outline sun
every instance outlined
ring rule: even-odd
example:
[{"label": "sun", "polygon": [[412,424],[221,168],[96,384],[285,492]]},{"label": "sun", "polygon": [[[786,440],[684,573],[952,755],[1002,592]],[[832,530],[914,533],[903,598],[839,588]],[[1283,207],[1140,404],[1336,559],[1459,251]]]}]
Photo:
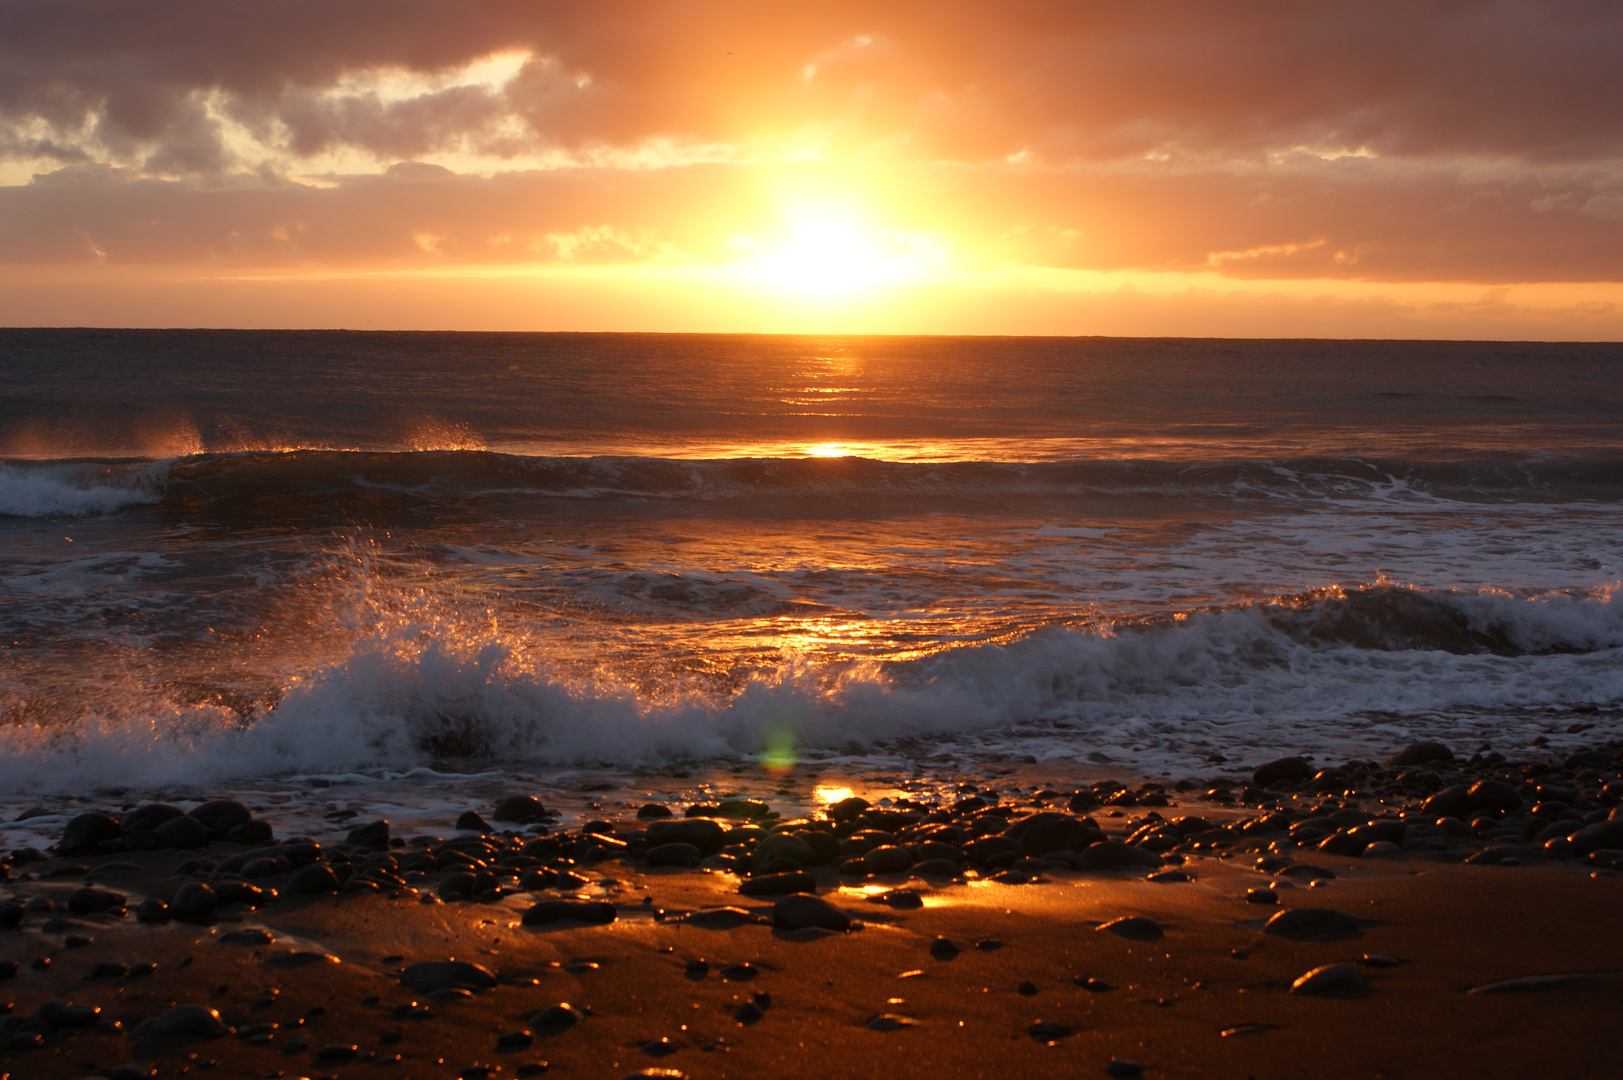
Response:
[{"label": "sun", "polygon": [[752,268],[757,278],[779,289],[810,298],[833,298],[851,295],[899,278],[902,269],[898,260],[886,253],[881,235],[853,210],[827,206],[801,205],[787,210],[784,231],[776,241],[765,245],[749,244],[756,250]]}]

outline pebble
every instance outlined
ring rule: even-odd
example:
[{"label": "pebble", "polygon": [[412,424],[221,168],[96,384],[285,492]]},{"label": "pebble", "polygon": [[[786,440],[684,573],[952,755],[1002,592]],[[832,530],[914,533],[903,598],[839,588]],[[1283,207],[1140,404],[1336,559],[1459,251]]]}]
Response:
[{"label": "pebble", "polygon": [[639,1044],[639,1051],[654,1057],[664,1057],[674,1053],[681,1049],[681,1045],[668,1037],[661,1037],[654,1040],[650,1040]]},{"label": "pebble", "polygon": [[537,797],[526,795],[513,795],[502,798],[495,806],[492,817],[495,821],[529,824],[539,821],[548,816],[547,809]]},{"label": "pebble", "polygon": [[816,893],[816,883],[811,875],[802,871],[770,874],[745,879],[738,888],[742,895],[758,896],[779,895],[787,893]]},{"label": "pebble", "polygon": [[220,906],[220,899],[209,885],[201,882],[190,882],[181,887],[169,903],[169,912],[172,917],[182,921],[202,924],[212,921],[215,909]]},{"label": "pebble", "polygon": [[153,1022],[152,1032],[161,1035],[190,1035],[211,1038],[223,1036],[227,1030],[216,1010],[197,1005],[178,1005],[165,1012]]},{"label": "pebble", "polygon": [[486,821],[476,812],[471,809],[460,814],[455,823],[454,828],[459,831],[470,831],[488,835],[494,831]]},{"label": "pebble", "polygon": [[194,817],[182,816],[167,821],[156,827],[154,834],[159,847],[186,850],[196,850],[207,844],[209,837],[208,829]]},{"label": "pebble", "polygon": [[753,964],[743,963],[724,966],[719,973],[724,980],[739,982],[747,982],[756,978],[761,973]]},{"label": "pebble", "polygon": [[690,913],[678,921],[704,929],[719,930],[727,930],[761,921],[751,912],[735,907],[706,908]]},{"label": "pebble", "polygon": [[75,816],[65,828],[56,850],[57,857],[93,852],[103,841],[120,839],[124,833],[118,820],[104,813],[91,812]]},{"label": "pebble", "polygon": [[932,943],[929,949],[931,955],[939,960],[949,960],[957,956],[961,950],[953,941],[944,937],[937,937]]},{"label": "pebble", "polygon": [[428,991],[462,985],[482,990],[497,986],[496,977],[488,970],[480,966],[463,961],[450,960],[418,963],[405,968],[400,975],[401,983],[413,989]]},{"label": "pebble", "polygon": [[1279,894],[1270,888],[1248,888],[1245,898],[1246,902],[1252,904],[1275,905],[1279,903]]},{"label": "pebble", "polygon": [[349,831],[346,837],[346,843],[381,850],[389,846],[390,835],[389,824],[386,820],[378,820],[357,827]]},{"label": "pebble", "polygon": [[1074,1029],[1068,1026],[1051,1021],[1037,1020],[1028,1029],[1028,1033],[1034,1040],[1052,1045],[1060,1039],[1069,1037],[1075,1033]]},{"label": "pebble", "polygon": [[661,804],[649,803],[639,808],[636,815],[639,820],[661,819],[673,817],[672,813],[669,808]]},{"label": "pebble", "polygon": [[297,871],[285,885],[284,890],[288,895],[321,895],[339,892],[340,883],[330,867],[322,863],[313,863]]},{"label": "pebble", "polygon": [[251,928],[232,931],[220,936],[219,941],[224,944],[235,944],[255,946],[272,945],[276,939],[271,934],[264,930]]},{"label": "pebble", "polygon": [[1141,941],[1157,940],[1165,936],[1161,926],[1153,920],[1142,916],[1123,916],[1100,925],[1096,929],[1100,931],[1107,931],[1130,940]]},{"label": "pebble", "polygon": [[974,948],[980,951],[995,951],[1000,949],[1005,945],[1001,939],[981,939],[974,942]]},{"label": "pebble", "polygon": [[1314,768],[1303,758],[1298,756],[1284,758],[1269,762],[1255,768],[1252,775],[1253,783],[1260,787],[1266,787],[1275,783],[1309,779],[1314,773]]},{"label": "pebble", "polygon": [[924,905],[922,898],[918,893],[912,890],[896,889],[868,896],[867,901],[874,904],[887,906],[899,910],[912,910],[921,909]]},{"label": "pebble", "polygon": [[734,1012],[734,1018],[741,1026],[747,1026],[756,1023],[764,1017],[764,1012],[760,1006],[753,1001],[744,1003]]},{"label": "pebble", "polygon": [[547,1035],[560,1033],[567,1030],[584,1018],[582,1012],[565,1001],[533,1014],[528,1021],[529,1028],[535,1033]]},{"label": "pebble", "polygon": [[1160,856],[1152,852],[1116,841],[1107,841],[1094,844],[1077,854],[1076,868],[1081,871],[1093,871],[1140,867],[1159,867],[1163,864]]},{"label": "pebble", "polygon": [[1302,975],[1293,982],[1290,993],[1294,995],[1339,998],[1357,998],[1367,996],[1369,989],[1368,981],[1356,968],[1345,964],[1333,964],[1317,967]]},{"label": "pebble", "polygon": [[792,931],[810,928],[818,928],[842,933],[850,929],[852,921],[849,915],[820,898],[804,894],[793,894],[777,901],[773,906],[772,919],[774,927]]},{"label": "pebble", "polygon": [[69,899],[68,908],[72,913],[81,915],[98,913],[112,909],[123,909],[126,901],[123,895],[107,890],[94,887],[87,887],[76,891]]},{"label": "pebble", "polygon": [[101,1012],[100,1008],[92,1006],[69,1004],[58,1001],[48,1001],[39,1006],[32,1015],[32,1019],[51,1028],[92,1028],[97,1022]]},{"label": "pebble", "polygon": [[911,869],[912,876],[928,879],[946,879],[959,876],[961,870],[957,863],[944,858],[930,858],[915,864]]},{"label": "pebble", "polygon": [[883,1032],[893,1031],[917,1025],[917,1021],[911,1018],[895,1014],[880,1014],[870,1019],[866,1025],[868,1029]]},{"label": "pebble", "polygon": [[1319,908],[1291,908],[1275,914],[1264,926],[1265,933],[1300,941],[1334,941],[1359,936],[1361,932],[1356,921],[1351,915],[1333,909]]},{"label": "pebble", "polygon": [[1034,996],[1038,993],[1038,989],[1036,985],[1029,981],[1022,981],[1017,988],[1017,992],[1023,996]]},{"label": "pebble", "polygon": [[1151,882],[1164,884],[1189,882],[1191,879],[1189,874],[1183,870],[1174,868],[1156,871],[1147,875],[1146,880]]},{"label": "pebble", "polygon": [[1141,1065],[1129,1059],[1119,1058],[1113,1058],[1106,1067],[1107,1074],[1113,1077],[1133,1077],[1142,1075],[1143,1069]]},{"label": "pebble", "polygon": [[553,900],[538,902],[525,912],[522,918],[523,925],[544,925],[561,921],[574,921],[590,925],[606,925],[617,920],[617,909],[613,903],[606,901],[585,901]]},{"label": "pebble", "polygon": [[689,1080],[688,1076],[678,1070],[663,1068],[646,1068],[626,1075],[622,1080]]},{"label": "pebble", "polygon": [[1094,977],[1085,977],[1078,976],[1072,982],[1090,992],[1099,993],[1112,991],[1114,987],[1113,983]]},{"label": "pebble", "polygon": [[351,1044],[333,1044],[320,1047],[315,1053],[315,1059],[319,1062],[326,1062],[348,1060],[354,1059],[359,1053],[359,1045]]}]

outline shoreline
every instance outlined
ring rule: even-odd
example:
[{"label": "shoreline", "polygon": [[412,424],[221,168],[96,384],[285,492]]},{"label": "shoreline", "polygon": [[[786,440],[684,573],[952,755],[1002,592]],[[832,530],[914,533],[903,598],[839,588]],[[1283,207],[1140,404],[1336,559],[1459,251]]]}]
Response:
[{"label": "shoreline", "polygon": [[[1444,761],[1424,745],[1399,752],[1431,760],[1303,777],[1300,763],[1263,766],[1290,776],[1208,786],[1033,792],[1016,776],[999,790],[833,803],[818,817],[787,821],[750,799],[700,808],[698,816],[642,817],[621,811],[569,825],[521,792],[478,809],[491,832],[446,830],[444,837],[398,836],[374,822],[354,821],[342,842],[270,838],[245,806],[129,816],[101,841],[88,822],[47,858],[9,853],[0,893],[0,956],[4,1030],[0,1077],[362,1075],[421,1077],[542,1075],[618,1077],[663,1067],[690,1076],[1028,1076],[1053,1075],[1239,1076],[1608,1075],[1616,1063],[1603,1038],[1623,1001],[1622,881],[1610,843],[1623,826],[1617,742],[1554,762]],[[793,911],[807,891],[855,921],[844,931],[794,924],[830,916]],[[1329,964],[1330,997],[1291,992],[1297,978]],[[1269,921],[1285,911],[1339,911],[1295,930]],[[139,850],[157,830],[198,847]],[[1436,811],[1458,797],[1481,804],[1469,820]],[[1584,838],[1529,839],[1565,821]],[[424,969],[454,959],[483,969]]]}]

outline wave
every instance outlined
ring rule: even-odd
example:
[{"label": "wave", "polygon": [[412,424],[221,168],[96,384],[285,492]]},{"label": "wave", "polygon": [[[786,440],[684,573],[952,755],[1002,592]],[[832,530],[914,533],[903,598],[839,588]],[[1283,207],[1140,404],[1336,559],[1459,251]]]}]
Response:
[{"label": "wave", "polygon": [[0,464],[0,516],[36,518],[54,516],[80,516],[111,513],[132,505],[157,503],[162,499],[161,488],[165,467],[149,464],[64,462],[40,465]]},{"label": "wave", "polygon": [[417,609],[373,625],[339,657],[288,679],[273,704],[257,711],[182,705],[129,689],[128,697],[49,724],[13,716],[0,725],[0,788],[20,794],[184,785],[347,770],[410,770],[450,760],[508,764],[646,766],[784,752],[861,754],[906,745],[927,756],[965,747],[1028,757],[1084,758],[1102,753],[1144,772],[1190,767],[1190,754],[1363,756],[1417,737],[1514,745],[1561,730],[1574,714],[1600,716],[1615,729],[1623,712],[1623,594],[1616,589],[1535,597],[1426,591],[1379,584],[1191,613],[1181,618],[1084,629],[1052,626],[1005,643],[957,647],[917,660],[823,664],[794,656],[727,695],[674,687],[655,694],[611,673],[567,674],[550,661],[544,645]]},{"label": "wave", "polygon": [[1470,461],[1444,462],[1334,458],[1196,462],[1112,459],[1025,463],[980,461],[925,463],[849,458],[737,458],[702,460],[637,457],[533,457],[484,451],[388,452],[298,450],[198,455],[159,462],[14,463],[0,466],[0,515],[103,514],[136,504],[161,503],[172,509],[241,512],[373,508],[422,503],[559,499],[700,504],[722,513],[742,507],[768,512],[824,504],[886,511],[1023,504],[1055,498],[1221,499],[1227,501],[1320,501],[1330,499],[1375,499],[1394,504],[1434,501],[1617,501],[1623,498],[1623,460]]}]

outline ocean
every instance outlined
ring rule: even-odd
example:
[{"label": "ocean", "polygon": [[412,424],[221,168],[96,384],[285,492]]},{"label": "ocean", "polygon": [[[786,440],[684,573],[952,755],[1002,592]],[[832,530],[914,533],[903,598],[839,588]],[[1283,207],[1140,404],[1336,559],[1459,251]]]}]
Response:
[{"label": "ocean", "polygon": [[1462,750],[1555,751],[1623,733],[1623,346],[1537,343],[70,330],[0,330],[0,816],[12,844],[52,840],[71,804],[234,794],[276,811],[283,833],[369,813],[430,827],[482,791],[528,790],[587,812],[606,801],[756,791],[792,806],[862,783],[901,790],[1046,769],[1171,778],[1239,771],[1284,754],[1367,760],[1428,737]]}]

